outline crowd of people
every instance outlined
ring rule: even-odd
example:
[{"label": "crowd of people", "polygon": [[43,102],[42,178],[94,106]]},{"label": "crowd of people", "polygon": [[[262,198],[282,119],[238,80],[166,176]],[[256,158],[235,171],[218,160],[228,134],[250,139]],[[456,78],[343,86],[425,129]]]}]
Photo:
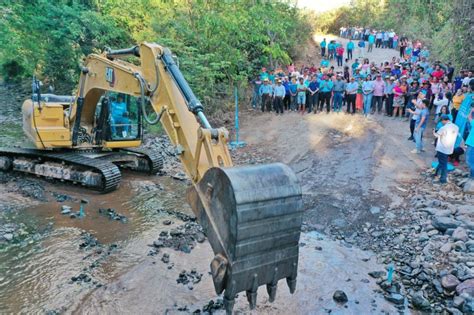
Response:
[{"label": "crowd of people", "polygon": [[[368,53],[371,49],[369,37],[374,36],[376,43],[378,31],[353,28],[341,30],[343,37],[350,37],[346,46],[347,57],[342,61],[345,50],[341,42],[333,41],[327,43],[325,39],[320,43],[322,60],[319,66],[302,65],[298,68],[293,64],[272,70],[263,69],[254,82],[254,91],[253,106],[264,112],[274,111],[278,116],[286,112],[297,112],[303,115],[335,112],[340,114],[345,106],[346,114],[360,113],[367,117],[377,114],[408,121],[409,139],[415,142],[414,154],[424,152],[424,133],[430,119],[434,120],[434,136],[440,168],[440,183],[445,183],[448,158],[456,165],[459,161],[459,156],[465,152],[465,144],[472,146],[470,157],[472,174],[474,178],[474,131],[471,141],[466,141],[470,128],[465,128],[464,134],[458,135],[457,127],[454,123],[461,105],[467,93],[472,93],[474,83],[472,71],[461,69],[456,76],[454,68],[450,63],[432,62],[428,61],[429,51],[418,43],[415,49],[403,49],[403,57],[395,57],[378,65],[367,58],[355,58],[352,63],[353,38],[363,41],[369,40]],[[395,48],[399,39],[389,32],[387,45],[383,32],[381,47]],[[474,114],[472,107],[468,119],[472,121]],[[331,59],[337,59],[337,66],[331,65]],[[407,47],[414,45],[406,39]]]}]

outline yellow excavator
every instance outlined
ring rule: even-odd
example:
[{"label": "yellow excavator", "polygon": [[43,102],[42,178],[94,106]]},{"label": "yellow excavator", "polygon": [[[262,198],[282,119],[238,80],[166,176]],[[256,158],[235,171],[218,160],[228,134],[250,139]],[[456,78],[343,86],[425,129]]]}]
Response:
[{"label": "yellow excavator", "polygon": [[[131,48],[116,50],[106,50],[103,54],[90,54],[82,67],[77,94],[73,97],[39,93],[39,82],[34,81],[34,96],[23,104],[23,127],[26,134],[34,143],[37,149],[15,148],[0,148],[0,171],[14,170],[82,184],[106,192],[116,188],[120,180],[120,172],[117,165],[151,173],[158,171],[162,163],[158,156],[139,149],[142,139],[142,122],[161,123],[175,148],[193,185],[188,189],[187,199],[206,234],[215,254],[210,266],[216,294],[224,293],[224,302],[227,313],[232,313],[236,294],[245,290],[251,309],[255,308],[258,287],[265,284],[271,303],[276,297],[277,281],[285,278],[292,294],[295,290],[298,259],[298,245],[302,220],[302,194],[297,178],[289,167],[280,163],[252,166],[234,167],[228,150],[228,132],[223,128],[212,128],[203,111],[203,106],[193,93],[168,49],[157,44],[146,42]],[[139,65],[125,61],[123,57],[138,56]]]}]

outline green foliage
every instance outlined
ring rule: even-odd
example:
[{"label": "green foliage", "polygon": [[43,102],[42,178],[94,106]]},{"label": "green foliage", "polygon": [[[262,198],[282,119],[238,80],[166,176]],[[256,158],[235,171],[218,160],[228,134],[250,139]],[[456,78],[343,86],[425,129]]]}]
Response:
[{"label": "green foliage", "polygon": [[0,46],[0,69],[7,80],[28,77],[34,72],[44,79],[53,82],[58,90],[71,89],[77,82],[79,65],[84,56],[92,52],[101,50],[106,46],[114,48],[125,48],[142,41],[157,42],[170,48],[179,61],[182,71],[197,95],[207,105],[216,109],[224,96],[231,96],[234,84],[245,85],[249,78],[263,65],[275,66],[289,63],[298,53],[298,48],[307,43],[313,32],[308,16],[304,16],[291,1],[266,0],[241,0],[237,1],[205,0],[4,0],[0,12]]},{"label": "green foliage", "polygon": [[117,28],[113,20],[104,18],[100,13],[90,10],[97,7],[95,0],[67,1],[28,0],[20,1],[3,1],[0,13],[0,26],[4,31],[0,32],[0,62],[2,74],[8,81],[31,76],[33,73],[54,84],[59,91],[70,91],[77,81],[79,70],[79,65],[84,56],[97,49],[101,50],[107,45],[119,45],[130,40],[124,31]]}]

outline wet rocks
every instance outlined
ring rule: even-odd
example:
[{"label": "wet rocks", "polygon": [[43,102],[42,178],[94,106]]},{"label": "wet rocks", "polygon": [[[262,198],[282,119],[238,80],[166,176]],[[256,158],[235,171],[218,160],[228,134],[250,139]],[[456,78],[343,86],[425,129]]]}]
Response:
[{"label": "wet rocks", "polygon": [[192,290],[194,288],[194,284],[196,284],[200,282],[202,278],[203,274],[196,271],[196,269],[192,269],[189,273],[185,270],[181,271],[178,277],[177,282],[179,284],[187,285],[188,289]]},{"label": "wet rocks", "polygon": [[88,275],[84,273],[82,273],[77,276],[72,277],[71,280],[73,282],[81,282],[88,283],[92,281],[92,278]]},{"label": "wet rocks", "polygon": [[122,223],[127,223],[128,221],[128,220],[126,216],[119,213],[113,208],[109,208],[105,209],[104,208],[100,208],[98,211],[100,215],[106,216],[110,219],[112,220],[119,221]]},{"label": "wet rocks", "polygon": [[79,248],[84,249],[86,249],[98,246],[100,245],[99,241],[94,236],[89,233],[85,232],[84,231],[81,235],[81,240],[83,241],[79,244]]},{"label": "wet rocks", "polygon": [[202,228],[198,223],[194,221],[190,221],[169,231],[162,231],[158,239],[154,241],[152,246],[156,248],[167,247],[165,248],[170,248],[187,253],[190,253],[195,246],[197,242],[203,242],[205,238],[203,233]]},{"label": "wet rocks", "polygon": [[168,264],[170,262],[170,258],[169,254],[165,253],[164,253],[161,259],[162,262],[166,264]]},{"label": "wet rocks", "polygon": [[333,295],[333,299],[338,303],[346,303],[348,300],[348,298],[345,292],[341,290],[336,290]]},{"label": "wet rocks", "polygon": [[66,205],[62,205],[61,208],[61,214],[63,215],[70,214],[72,210],[72,207]]},{"label": "wet rocks", "polygon": [[395,304],[400,305],[404,304],[405,297],[402,295],[398,293],[391,293],[389,294],[384,296],[386,300]]},{"label": "wet rocks", "polygon": [[376,215],[374,214],[379,214],[381,210],[380,207],[378,207],[372,206],[370,209],[371,214]]},{"label": "wet rocks", "polygon": [[384,271],[372,271],[368,273],[368,275],[375,279],[384,277],[386,274],[386,272]]},{"label": "wet rocks", "polygon": [[54,198],[55,198],[57,202],[61,203],[67,201],[72,201],[76,199],[66,194],[56,193],[57,192],[53,192],[51,193]]},{"label": "wet rocks", "polygon": [[45,201],[47,200],[45,194],[44,188],[39,182],[25,178],[20,178],[18,181],[18,189],[20,193],[24,196],[41,201]]}]

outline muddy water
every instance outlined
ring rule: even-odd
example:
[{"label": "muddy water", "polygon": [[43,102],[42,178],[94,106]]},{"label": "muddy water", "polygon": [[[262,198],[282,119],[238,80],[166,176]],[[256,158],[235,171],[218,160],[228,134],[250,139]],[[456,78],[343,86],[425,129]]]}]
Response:
[{"label": "muddy water", "polygon": [[[180,220],[160,210],[175,210],[190,214],[191,210],[185,202],[186,183],[174,180],[167,177],[155,177],[151,182],[149,177],[132,177],[127,174],[119,190],[107,195],[96,194],[73,186],[66,186],[61,189],[51,187],[55,192],[68,194],[76,200],[59,203],[55,201],[27,208],[15,218],[16,223],[22,222],[40,232],[29,237],[20,244],[0,253],[0,313],[37,313],[69,310],[71,305],[80,300],[95,287],[106,284],[145,258],[149,249],[147,245],[153,242],[164,228],[162,221],[168,218],[176,224],[183,224]],[[80,249],[78,245],[82,243],[81,235],[84,231],[94,235],[102,245],[105,252],[111,244],[116,244],[118,248],[111,251],[110,255],[103,253],[97,254],[97,249]],[[85,207],[86,217],[73,219],[68,216],[60,214],[61,205],[69,205],[78,212],[81,198],[89,199],[89,203]],[[127,223],[112,220],[98,213],[98,208],[115,208],[117,212],[127,217]],[[96,261],[100,262],[98,267],[87,273],[93,280],[89,283],[72,283],[71,278],[78,275]]]},{"label": "muddy water", "polygon": [[[47,190],[71,195],[75,200],[62,203],[54,201],[25,209],[15,220],[35,227],[38,231],[36,238],[0,253],[0,313],[36,313],[109,314],[162,314],[191,313],[216,297],[208,270],[210,260],[213,254],[208,241],[198,245],[189,254],[165,248],[157,256],[147,256],[152,242],[157,239],[160,232],[184,223],[180,219],[161,210],[173,210],[191,214],[191,210],[185,202],[186,183],[165,177],[138,177],[125,174],[121,188],[116,192],[106,195],[95,194],[73,186],[58,187],[47,185]],[[376,264],[370,253],[342,246],[315,232],[302,234],[297,292],[291,296],[285,282],[280,280],[276,303],[270,304],[264,288],[260,287],[256,314],[323,314],[330,310],[337,314],[379,314],[384,311],[395,314],[393,306],[384,301],[382,295],[373,292],[377,285],[366,273],[384,268]],[[192,290],[176,281],[181,270],[190,271],[193,267],[203,275],[202,281],[196,284]],[[82,197],[90,200],[85,208],[86,216],[81,219],[72,219],[59,213],[62,204],[70,205],[77,212]],[[102,253],[98,253],[97,248],[80,249],[81,235],[84,231],[92,234],[103,244]],[[99,214],[97,209],[112,207],[128,218],[128,223],[113,221]],[[350,299],[346,306],[336,304],[331,298],[335,290],[344,290]],[[249,309],[244,295],[240,294],[234,309],[239,313],[248,313]],[[92,279],[89,283],[77,283],[70,280],[82,272],[90,275]],[[170,270],[161,260],[163,253],[168,253],[173,266]],[[111,244],[116,244],[117,248],[104,255]],[[96,261],[101,262],[95,269],[88,268]],[[171,220],[172,224],[168,226],[162,225],[165,219]]]}]

